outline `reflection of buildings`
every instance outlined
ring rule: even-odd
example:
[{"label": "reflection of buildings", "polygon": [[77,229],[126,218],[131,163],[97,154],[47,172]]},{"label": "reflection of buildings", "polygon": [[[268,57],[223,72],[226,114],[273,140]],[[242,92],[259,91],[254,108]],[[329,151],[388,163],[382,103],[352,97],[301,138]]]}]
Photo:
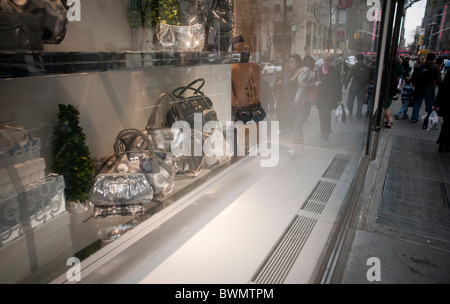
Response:
[{"label": "reflection of buildings", "polygon": [[[362,52],[369,54],[376,51],[375,47],[379,31],[379,24],[380,12],[378,7],[374,7],[373,0],[370,5],[352,0],[267,0],[260,1],[250,0],[236,7],[236,30],[250,42],[254,51],[263,53],[262,61],[281,62],[284,54],[297,53],[302,56],[309,55],[318,56],[328,51],[339,54],[352,55]],[[251,37],[262,37],[257,41],[252,41]],[[253,19],[253,16],[262,16],[257,20]]]},{"label": "reflection of buildings", "polygon": [[450,26],[449,21],[447,17],[447,10],[449,5],[448,1],[442,0],[427,0],[426,11],[422,23],[422,27],[425,29],[423,39],[423,43],[421,49],[427,49],[433,52],[443,52],[450,51],[450,33],[448,30]]}]

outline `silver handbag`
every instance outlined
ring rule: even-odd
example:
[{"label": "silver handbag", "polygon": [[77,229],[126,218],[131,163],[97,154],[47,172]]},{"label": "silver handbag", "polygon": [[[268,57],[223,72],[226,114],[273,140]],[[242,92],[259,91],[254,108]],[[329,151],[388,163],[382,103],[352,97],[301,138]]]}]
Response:
[{"label": "silver handbag", "polygon": [[166,196],[171,193],[174,187],[174,178],[177,170],[173,163],[174,161],[172,157],[166,153],[153,150],[153,145],[149,137],[141,131],[136,129],[131,128],[122,130],[117,136],[114,145],[114,154],[94,160],[95,174],[129,174],[142,173],[153,188],[153,197],[160,197]]},{"label": "silver handbag", "polygon": [[[184,140],[185,133],[180,130],[173,130],[169,127],[155,128],[155,122],[157,111],[163,99],[169,95],[166,93],[161,93],[158,98],[154,106],[151,114],[147,122],[146,128],[144,132],[154,144],[155,149],[159,151],[165,152],[175,157],[175,160],[177,168],[177,176],[194,177],[200,174],[204,166],[205,159],[205,155],[198,156],[190,155],[184,150],[183,155],[179,156],[174,155],[172,151],[172,145],[182,147]],[[193,129],[191,135],[191,152],[193,155],[194,145],[202,145],[204,135],[200,131]]]},{"label": "silver handbag", "polygon": [[90,191],[89,200],[96,206],[127,205],[136,205],[150,202],[153,198],[154,191],[144,174],[140,173],[120,174],[116,174],[100,174],[96,176],[95,182]]},{"label": "silver handbag", "polygon": [[205,32],[202,24],[183,26],[171,25],[163,23],[158,23],[154,29],[153,42],[153,48],[157,51],[195,52],[199,52],[203,50],[205,39]]}]

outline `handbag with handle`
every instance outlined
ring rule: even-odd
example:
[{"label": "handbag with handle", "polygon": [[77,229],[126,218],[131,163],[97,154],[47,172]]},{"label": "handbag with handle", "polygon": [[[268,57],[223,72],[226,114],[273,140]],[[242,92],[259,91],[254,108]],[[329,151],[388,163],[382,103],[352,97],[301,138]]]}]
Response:
[{"label": "handbag with handle", "polygon": [[[242,121],[244,124],[250,121],[258,122],[264,120],[266,116],[266,113],[258,99],[256,99],[257,94],[254,92],[252,92],[255,98],[250,100],[254,101],[245,106],[241,106],[239,103],[235,88],[232,81],[232,89],[235,102],[239,106],[232,106],[232,120],[236,122],[237,121]],[[248,87],[251,92],[256,90],[252,77],[250,77]]]},{"label": "handbag with handle", "polygon": [[131,174],[135,175],[139,173],[143,174],[153,189],[154,197],[163,197],[168,195],[172,192],[174,185],[174,179],[177,168],[173,164],[173,160],[169,154],[163,152],[155,151],[152,143],[149,137],[141,131],[133,128],[121,130],[117,136],[114,145],[114,154],[99,159],[95,159],[95,166],[96,181],[103,174],[109,174],[114,176],[117,174]]},{"label": "handbag with handle", "polygon": [[0,50],[43,50],[43,45],[40,36],[39,26],[36,17],[30,14],[4,11],[0,11]]},{"label": "handbag with handle", "polygon": [[4,149],[10,149],[15,146],[19,147],[23,147],[29,141],[29,137],[28,133],[23,126],[15,122],[16,118],[16,113],[8,108],[0,108],[0,119],[4,121],[0,121],[0,151]]},{"label": "handbag with handle", "polygon": [[169,95],[166,93],[161,93],[156,102],[147,123],[144,133],[148,135],[151,140],[154,144],[156,150],[165,152],[173,155],[172,146],[178,146],[183,151],[183,155],[174,155],[176,163],[178,168],[177,172],[177,176],[181,175],[186,176],[194,177],[201,173],[205,160],[205,156],[203,152],[201,156],[194,156],[194,145],[202,145],[203,135],[200,131],[191,128],[191,137],[190,139],[191,147],[190,151],[186,151],[186,147],[183,146],[185,133],[180,130],[174,130],[170,127],[155,128],[155,122],[157,111],[163,99]]},{"label": "handbag with handle", "polygon": [[[176,88],[172,93],[176,100],[166,114],[166,127],[170,127],[177,121],[185,121],[189,123],[191,129],[195,129],[194,122],[194,114],[199,112],[202,116],[202,126],[209,121],[218,121],[217,114],[214,109],[211,99],[207,96],[201,90],[205,83],[204,78],[199,78],[188,84],[188,85]],[[192,96],[183,96],[188,91],[193,91]],[[195,87],[198,83],[199,85]]]},{"label": "handbag with handle", "polygon": [[205,32],[202,24],[188,25],[185,26],[173,25],[162,23],[158,23],[154,29],[153,42],[153,46],[156,51],[192,52],[203,50],[205,38]]},{"label": "handbag with handle", "polygon": [[223,51],[225,52],[229,50],[232,40],[232,35],[235,28],[234,1],[232,0],[205,0],[203,7],[206,18],[205,41],[206,39],[205,48],[206,51]]},{"label": "handbag with handle", "polygon": [[[43,44],[60,44],[66,36],[68,21],[67,17],[68,7],[65,0],[24,0],[20,1],[12,0],[0,0],[1,9],[4,11],[8,11],[23,14],[29,14],[36,18],[39,29],[38,32],[38,36]],[[32,36],[30,39],[34,39]]]}]

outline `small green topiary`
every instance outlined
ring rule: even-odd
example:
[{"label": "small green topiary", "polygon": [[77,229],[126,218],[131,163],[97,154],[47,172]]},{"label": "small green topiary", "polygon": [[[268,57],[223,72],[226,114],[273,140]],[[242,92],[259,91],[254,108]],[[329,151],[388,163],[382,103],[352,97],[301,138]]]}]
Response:
[{"label": "small green topiary", "polygon": [[52,144],[52,150],[54,158],[52,168],[54,172],[64,176],[65,186],[65,195],[67,201],[71,201],[85,203],[89,196],[89,190],[93,184],[94,176],[94,170],[93,161],[90,156],[89,147],[85,144],[86,136],[79,124],[79,117],[80,113],[76,107],[72,105],[67,105],[59,104],[58,122],[54,129],[54,138]]}]

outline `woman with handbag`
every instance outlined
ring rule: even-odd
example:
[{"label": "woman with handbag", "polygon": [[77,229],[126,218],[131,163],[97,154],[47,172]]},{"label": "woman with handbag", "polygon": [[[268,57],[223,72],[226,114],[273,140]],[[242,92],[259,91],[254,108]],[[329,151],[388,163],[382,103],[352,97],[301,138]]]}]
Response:
[{"label": "woman with handbag", "polygon": [[331,126],[331,111],[336,108],[337,105],[342,103],[342,94],[340,76],[340,71],[332,65],[333,59],[333,54],[326,54],[324,57],[324,65],[316,69],[315,84],[318,90],[316,101],[316,105],[319,112],[319,117],[322,139],[329,140],[329,135],[332,131]]},{"label": "woman with handbag", "polygon": [[439,145],[438,151],[442,153],[445,152],[450,152],[450,73],[446,73],[442,84],[439,88],[438,92],[433,105],[432,109],[437,111],[439,116],[443,117],[443,121],[440,132],[437,142]]}]

